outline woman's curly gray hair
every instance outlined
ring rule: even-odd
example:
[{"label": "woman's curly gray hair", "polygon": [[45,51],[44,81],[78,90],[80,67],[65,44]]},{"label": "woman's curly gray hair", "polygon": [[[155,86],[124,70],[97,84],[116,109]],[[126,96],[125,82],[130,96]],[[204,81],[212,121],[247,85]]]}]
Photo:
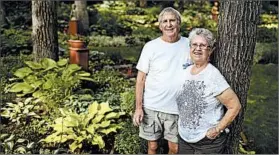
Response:
[{"label": "woman's curly gray hair", "polygon": [[190,41],[190,43],[192,42],[193,38],[197,36],[201,36],[206,39],[207,42],[209,47],[213,48],[215,41],[213,34],[210,30],[203,28],[195,28],[189,33],[189,37],[188,37]]}]

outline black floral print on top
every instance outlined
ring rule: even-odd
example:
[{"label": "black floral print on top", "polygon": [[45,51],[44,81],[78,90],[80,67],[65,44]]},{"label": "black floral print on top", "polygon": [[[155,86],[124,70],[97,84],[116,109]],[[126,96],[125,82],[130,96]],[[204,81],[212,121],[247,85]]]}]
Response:
[{"label": "black floral print on top", "polygon": [[204,83],[204,81],[186,80],[183,86],[183,88],[178,97],[176,100],[178,105],[179,111],[180,120],[180,125],[185,128],[193,129],[195,130],[200,124],[199,125],[201,117],[202,119],[202,114],[204,114],[207,107],[207,102],[205,102],[204,92],[206,87]]}]

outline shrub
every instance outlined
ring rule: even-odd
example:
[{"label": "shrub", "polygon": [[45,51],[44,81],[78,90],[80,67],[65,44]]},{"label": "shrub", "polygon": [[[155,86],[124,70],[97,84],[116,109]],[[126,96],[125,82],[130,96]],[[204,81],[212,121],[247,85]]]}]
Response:
[{"label": "shrub", "polygon": [[126,119],[122,124],[123,127],[121,131],[116,135],[114,143],[115,149],[118,153],[123,154],[138,154],[140,151],[140,142],[139,131],[138,127],[135,127],[132,123],[131,119]]},{"label": "shrub", "polygon": [[278,28],[269,28],[265,26],[261,27],[258,27],[257,32],[257,42],[265,43],[272,42],[278,42]]},{"label": "shrub", "polygon": [[17,77],[10,80],[16,81],[6,87],[6,92],[12,92],[16,93],[19,97],[23,96],[30,95],[41,100],[42,102],[46,103],[49,108],[57,107],[62,104],[63,104],[66,99],[73,93],[73,90],[79,86],[82,80],[93,80],[89,78],[90,74],[84,71],[81,71],[81,67],[76,64],[68,64],[68,61],[65,59],[61,59],[60,61],[56,62],[48,58],[44,58],[38,63],[30,61],[26,61],[27,67],[20,68],[13,74]]},{"label": "shrub", "polygon": [[276,42],[272,42],[274,43],[256,43],[256,50],[254,56],[254,64],[258,63],[262,64],[266,64],[271,63],[278,64],[278,43]]}]

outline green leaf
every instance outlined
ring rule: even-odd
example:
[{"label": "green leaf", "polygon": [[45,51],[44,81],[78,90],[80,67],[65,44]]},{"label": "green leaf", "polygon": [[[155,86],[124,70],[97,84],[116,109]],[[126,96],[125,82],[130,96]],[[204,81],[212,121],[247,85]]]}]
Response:
[{"label": "green leaf", "polygon": [[102,122],[99,126],[99,127],[104,128],[108,127],[110,125],[110,121],[102,121]]},{"label": "green leaf", "polygon": [[26,61],[25,64],[27,64],[30,68],[35,69],[41,69],[42,68],[41,64],[40,64],[36,62],[30,61]]},{"label": "green leaf", "polygon": [[88,109],[88,113],[93,115],[93,117],[96,113],[97,114],[99,107],[99,103],[98,105],[97,101],[93,102],[93,103],[89,105]]},{"label": "green leaf", "polygon": [[26,139],[21,139],[21,138],[17,140],[16,143],[22,143],[26,141]]},{"label": "green leaf", "polygon": [[52,69],[56,67],[57,67],[56,62],[54,60],[47,58],[45,58],[40,61],[42,62],[40,62],[42,66],[45,70],[45,71],[48,70]]},{"label": "green leaf", "polygon": [[5,138],[9,136],[9,134],[1,134],[0,138],[1,140],[1,141]]},{"label": "green leaf", "polygon": [[104,115],[97,115],[93,120],[92,122],[95,123],[99,123],[102,119],[103,117],[104,119]]},{"label": "green leaf", "polygon": [[105,103],[101,103],[100,106],[100,111],[99,109],[98,114],[104,114],[113,110],[109,107],[109,103],[107,102],[103,102]]},{"label": "green leaf", "polygon": [[43,85],[43,89],[46,89],[44,90],[52,88],[52,82],[49,78]]},{"label": "green leaf", "polygon": [[25,68],[21,68],[17,70],[14,74],[16,76],[20,78],[23,78],[27,76],[31,73],[32,73],[32,70],[28,67],[23,67]]},{"label": "green leaf", "polygon": [[14,146],[14,142],[12,141],[10,141],[5,144],[8,146],[9,150],[12,150]]},{"label": "green leaf", "polygon": [[74,141],[73,143],[69,145],[69,147],[72,153],[73,152],[78,148],[81,148],[82,146],[82,144],[78,144],[77,141]]},{"label": "green leaf", "polygon": [[115,112],[112,112],[108,113],[105,117],[106,120],[114,118],[119,118],[120,114]]},{"label": "green leaf", "polygon": [[33,148],[35,143],[33,142],[32,142],[28,144],[27,147],[29,149]]},{"label": "green leaf", "polygon": [[22,147],[18,147],[15,151],[17,153],[25,154],[26,153],[26,149],[25,148],[21,146]]},{"label": "green leaf", "polygon": [[92,78],[84,77],[80,77],[81,80],[83,80],[95,82]]},{"label": "green leaf", "polygon": [[24,104],[26,105],[31,102],[33,98],[31,97],[27,97],[29,98],[25,99]]},{"label": "green leaf", "polygon": [[28,84],[24,82],[20,83],[17,83],[10,88],[9,92],[16,92],[14,93],[18,92],[22,92],[21,91],[25,92],[29,92],[34,89],[32,88],[34,87],[32,87]]},{"label": "green leaf", "polygon": [[66,59],[60,59],[57,63],[57,65],[61,67],[66,65],[68,62],[68,60]]},{"label": "green leaf", "polygon": [[102,148],[101,149],[105,147],[105,145],[104,141],[100,135],[94,135],[94,137],[92,141],[93,146],[94,145],[98,145],[100,147],[98,148]]},{"label": "green leaf", "polygon": [[83,77],[86,76],[90,76],[90,73],[84,71],[80,71],[79,73],[78,71],[78,75]]},{"label": "green leaf", "polygon": [[86,132],[87,130],[90,134],[94,135],[95,131],[94,126],[94,124],[89,125],[86,129]]},{"label": "green leaf", "polygon": [[121,128],[121,126],[114,124],[110,125],[109,128],[105,129],[103,129],[99,130],[99,132],[106,134],[106,135],[112,132],[118,132],[116,130]]}]

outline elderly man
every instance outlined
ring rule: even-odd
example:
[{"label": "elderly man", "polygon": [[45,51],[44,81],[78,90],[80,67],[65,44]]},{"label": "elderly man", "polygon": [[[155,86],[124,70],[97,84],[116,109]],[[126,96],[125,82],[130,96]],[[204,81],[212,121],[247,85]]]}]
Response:
[{"label": "elderly man", "polygon": [[156,154],[156,150],[158,146],[157,140],[162,137],[168,141],[169,150],[169,154],[175,154],[178,150],[178,133],[177,129],[178,115],[178,110],[176,101],[176,97],[179,87],[183,81],[182,73],[190,63],[189,48],[189,40],[186,38],[179,35],[181,22],[181,16],[178,11],[170,7],[163,9],[159,16],[159,27],[163,35],[149,42],[144,46],[139,60],[137,66],[138,72],[136,84],[136,108],[133,119],[133,124],[140,127],[140,131],[139,136],[144,139],[148,140],[148,154]]}]

